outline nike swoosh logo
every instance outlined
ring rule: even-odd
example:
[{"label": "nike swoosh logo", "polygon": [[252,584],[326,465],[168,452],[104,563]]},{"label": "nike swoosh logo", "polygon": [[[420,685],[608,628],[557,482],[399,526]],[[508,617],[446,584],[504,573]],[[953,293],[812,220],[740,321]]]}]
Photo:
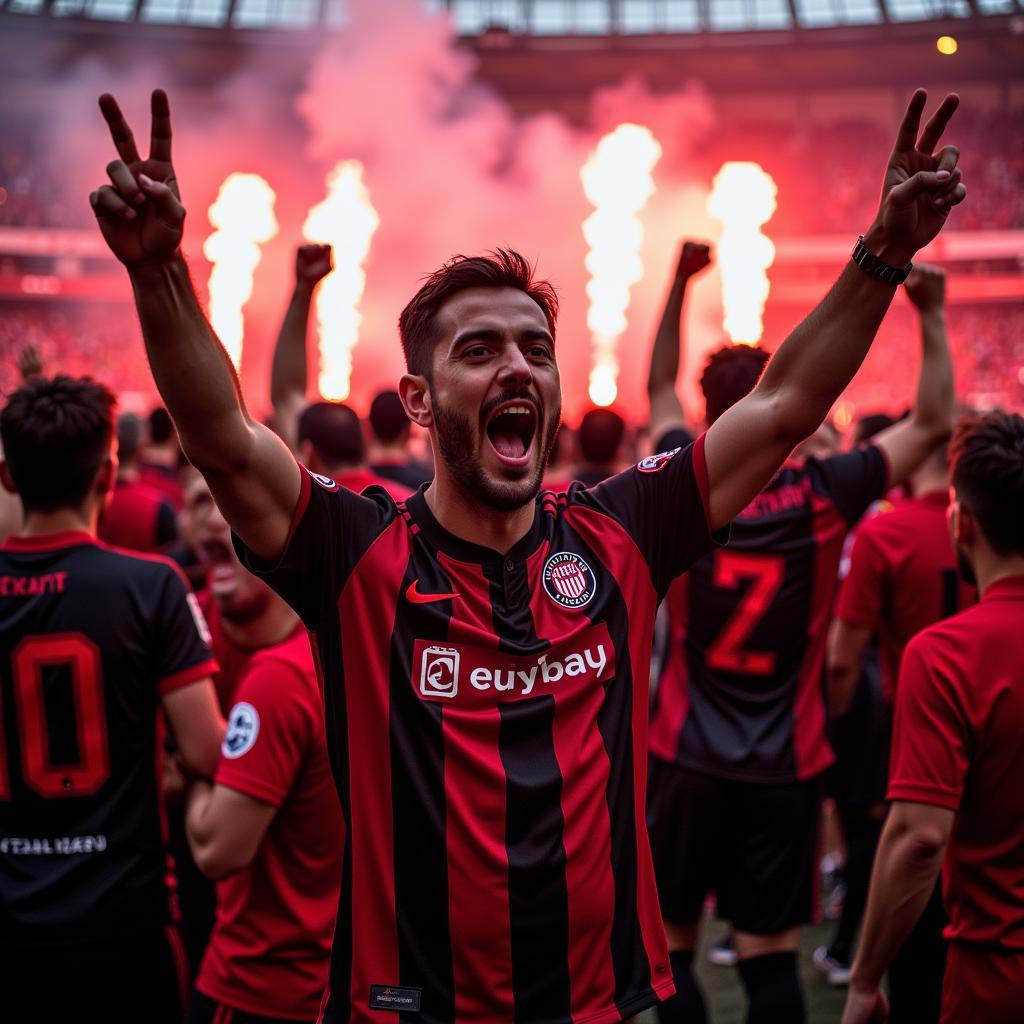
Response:
[{"label": "nike swoosh logo", "polygon": [[411,603],[416,604],[422,604],[445,600],[454,599],[460,596],[458,593],[421,593],[418,589],[418,579],[412,582],[408,588],[405,594],[406,599]]}]

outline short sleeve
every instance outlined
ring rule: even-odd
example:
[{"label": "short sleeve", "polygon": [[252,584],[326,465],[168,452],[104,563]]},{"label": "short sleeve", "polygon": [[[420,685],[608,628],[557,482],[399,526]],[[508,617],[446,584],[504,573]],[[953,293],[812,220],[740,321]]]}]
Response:
[{"label": "short sleeve", "polygon": [[330,479],[300,467],[300,493],[284,549],[276,563],[267,562],[248,549],[236,534],[232,539],[244,567],[263,578],[298,614],[306,626],[315,629],[318,613],[336,602],[349,573],[372,542],[397,513],[395,502],[380,487],[371,487],[362,495],[356,494]]},{"label": "short sleeve", "polygon": [[833,503],[848,524],[852,526],[859,520],[873,503],[883,497],[887,490],[888,468],[883,451],[877,445],[867,445],[852,451],[822,459],[808,458],[806,465],[813,489]]},{"label": "short sleeve", "polygon": [[217,665],[209,645],[210,637],[209,631],[195,596],[189,589],[180,571],[168,561],[162,572],[157,591],[157,603],[153,624],[152,649],[159,694],[162,696],[180,687],[215,674]]},{"label": "short sleeve", "polygon": [[[886,561],[873,530],[864,527],[855,537],[850,557],[849,569],[841,588],[836,617],[851,626],[864,629],[876,629],[881,622],[887,572]],[[866,527],[870,527],[870,520]]]},{"label": "short sleeve", "polygon": [[959,807],[969,763],[970,743],[968,721],[949,667],[933,637],[927,632],[916,636],[908,647],[902,662],[897,692],[888,799],[906,800],[938,806],[956,811]]},{"label": "short sleeve", "polygon": [[704,434],[693,444],[646,457],[629,470],[614,476],[586,491],[578,491],[581,502],[591,503],[617,520],[632,537],[648,563],[656,589],[662,598],[672,581],[716,545],[727,541],[728,528],[712,534],[709,525],[707,470],[704,455]]},{"label": "short sleeve", "polygon": [[316,720],[307,698],[307,684],[292,665],[276,659],[256,657],[240,681],[228,719],[219,762],[215,774],[215,782],[279,807],[283,804],[304,763],[316,732]]}]

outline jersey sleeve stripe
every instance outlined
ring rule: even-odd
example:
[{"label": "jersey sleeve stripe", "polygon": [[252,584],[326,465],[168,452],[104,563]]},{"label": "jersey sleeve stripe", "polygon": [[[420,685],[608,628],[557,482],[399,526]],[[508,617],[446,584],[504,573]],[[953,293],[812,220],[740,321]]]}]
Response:
[{"label": "jersey sleeve stripe", "polygon": [[161,679],[158,684],[158,692],[161,697],[185,686],[216,674],[219,668],[217,662],[211,658],[205,661],[178,671]]},{"label": "jersey sleeve stripe", "polygon": [[692,460],[694,476],[701,499],[707,525],[708,533],[712,535],[709,496],[709,481],[705,453],[706,432],[700,435],[694,443],[692,454]]},{"label": "jersey sleeve stripe", "polygon": [[268,803],[277,808],[281,807],[288,795],[288,791],[240,771],[234,765],[226,764],[222,761],[215,772],[214,781],[216,785],[221,785],[263,802]]},{"label": "jersey sleeve stripe", "polygon": [[962,793],[922,783],[901,781],[897,779],[891,782],[887,791],[887,800],[898,800],[919,803],[945,808],[954,811],[958,811],[961,803]]}]

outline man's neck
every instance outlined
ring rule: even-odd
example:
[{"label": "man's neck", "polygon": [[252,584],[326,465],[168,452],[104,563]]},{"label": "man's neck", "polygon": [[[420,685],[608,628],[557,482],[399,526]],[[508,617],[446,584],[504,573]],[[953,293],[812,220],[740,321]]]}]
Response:
[{"label": "man's neck", "polygon": [[914,497],[919,497],[941,491],[948,494],[949,485],[947,476],[943,474],[931,474],[925,473],[912,476],[910,480],[910,489]]},{"label": "man's neck", "polygon": [[379,442],[374,442],[370,448],[368,463],[403,463],[409,461],[410,457],[407,447],[403,444],[386,444]]},{"label": "man's neck", "polygon": [[980,557],[975,560],[974,568],[979,593],[982,597],[993,584],[1002,579],[1014,576],[1024,576],[1024,555],[1013,556],[1008,558],[1003,558],[992,553],[987,557]]},{"label": "man's neck", "polygon": [[424,493],[427,504],[438,523],[449,532],[463,540],[497,551],[503,555],[530,531],[535,515],[535,503],[531,501],[511,512],[502,512],[470,499],[449,480],[436,477]]},{"label": "man's neck", "polygon": [[170,469],[176,469],[179,457],[177,448],[164,447],[160,446],[153,446],[146,449],[143,461],[151,465],[161,466]]},{"label": "man's neck", "polygon": [[48,512],[40,511],[31,511],[26,514],[20,532],[20,536],[38,536],[61,532],[82,531],[96,537],[97,521],[98,517],[95,508],[72,509],[68,508]]},{"label": "man's neck", "polygon": [[298,619],[294,612],[282,602],[272,599],[261,614],[250,620],[243,622],[236,622],[221,615],[221,622],[225,635],[237,646],[248,649],[260,649],[277,645],[287,639],[296,627]]}]

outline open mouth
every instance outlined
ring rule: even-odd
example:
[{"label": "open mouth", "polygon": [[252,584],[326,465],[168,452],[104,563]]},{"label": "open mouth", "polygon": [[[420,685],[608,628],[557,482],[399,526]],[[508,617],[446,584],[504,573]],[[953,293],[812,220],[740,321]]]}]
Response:
[{"label": "open mouth", "polygon": [[537,427],[538,415],[532,403],[522,400],[505,402],[496,408],[487,419],[485,431],[492,448],[501,462],[511,467],[521,467],[528,463]]},{"label": "open mouth", "polygon": [[207,577],[211,592],[215,594],[223,594],[234,589],[238,580],[238,568],[234,553],[227,542],[218,538],[206,538],[199,543],[199,557],[207,569]]}]

